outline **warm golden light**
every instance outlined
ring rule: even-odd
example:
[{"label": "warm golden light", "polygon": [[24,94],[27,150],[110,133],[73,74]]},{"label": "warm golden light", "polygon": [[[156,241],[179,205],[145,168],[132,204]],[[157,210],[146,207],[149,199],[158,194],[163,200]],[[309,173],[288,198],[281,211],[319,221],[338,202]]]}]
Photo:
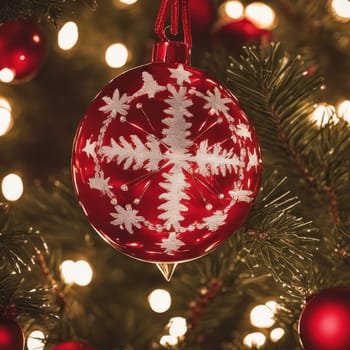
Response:
[{"label": "warm golden light", "polygon": [[179,343],[177,337],[169,335],[164,335],[160,340],[160,345],[165,346],[170,345],[168,346],[173,346]]},{"label": "warm golden light", "polygon": [[264,305],[258,305],[251,310],[250,317],[250,321],[253,326],[260,328],[270,328],[275,322],[274,317],[274,313],[268,306]]},{"label": "warm golden light", "polygon": [[0,70],[0,81],[5,83],[9,83],[13,81],[15,77],[15,74],[13,70],[8,68],[4,68]]},{"label": "warm golden light", "polygon": [[22,196],[23,192],[23,183],[21,177],[15,174],[9,174],[3,178],[2,183],[2,191],[3,195],[7,200],[11,201],[15,201],[19,199]]},{"label": "warm golden light", "polygon": [[109,46],[106,51],[105,56],[106,63],[111,67],[114,68],[119,68],[125,65],[128,59],[128,51],[125,45],[121,43],[116,43]]},{"label": "warm golden light", "polygon": [[169,333],[171,336],[180,337],[186,334],[187,330],[187,322],[185,318],[181,317],[174,317],[170,319],[169,324]]},{"label": "warm golden light", "polygon": [[27,339],[27,349],[30,350],[43,350],[45,347],[45,335],[42,331],[38,330],[34,331],[32,331],[29,335]]},{"label": "warm golden light", "polygon": [[0,97],[0,136],[5,135],[10,129],[13,123],[12,114],[12,109],[10,104],[6,98]]},{"label": "warm golden light", "polygon": [[91,281],[93,276],[93,272],[91,267],[89,263],[84,260],[80,260],[76,262],[70,260],[66,260],[60,264],[60,268],[62,277],[65,283],[75,283],[81,286],[87,286]]},{"label": "warm golden light", "polygon": [[61,273],[63,281],[66,283],[71,284],[69,283],[74,283],[75,279],[75,262],[71,260],[66,260],[61,263],[60,268]]},{"label": "warm golden light", "polygon": [[262,29],[272,29],[275,25],[276,19],[276,15],[274,10],[269,6],[261,2],[253,2],[246,7],[245,12],[245,16],[259,28]]},{"label": "warm golden light", "polygon": [[137,2],[139,0],[120,0],[120,3],[127,5],[131,5]]},{"label": "warm golden light", "polygon": [[270,334],[270,338],[272,342],[278,342],[285,334],[285,332],[283,328],[276,328],[272,330]]},{"label": "warm golden light", "polygon": [[340,20],[349,21],[350,19],[350,1],[346,0],[333,0],[331,5],[334,13]]},{"label": "warm golden light", "polygon": [[82,286],[87,286],[91,282],[93,274],[92,268],[88,262],[84,260],[80,260],[75,263],[75,278],[74,282],[79,285]]},{"label": "warm golden light", "polygon": [[317,126],[322,127],[326,126],[329,123],[337,124],[339,122],[339,118],[336,114],[335,106],[327,104],[324,103],[322,104],[317,105],[314,111],[311,116],[312,120],[315,121]]},{"label": "warm golden light", "polygon": [[238,19],[242,17],[244,13],[244,8],[243,4],[239,1],[238,1],[232,0],[234,1],[228,1],[223,4],[223,7],[225,15],[230,18],[234,19]]},{"label": "warm golden light", "polygon": [[58,46],[63,50],[69,50],[73,48],[76,44],[78,40],[79,35],[78,30],[78,28],[75,22],[70,21],[70,22],[65,23],[59,31],[58,34]]},{"label": "warm golden light", "polygon": [[260,332],[253,332],[255,333],[251,333],[244,337],[243,342],[243,344],[250,348],[260,348],[265,344],[266,340],[266,338],[264,334]]},{"label": "warm golden light", "polygon": [[170,308],[171,304],[171,297],[169,292],[165,290],[161,289],[155,289],[149,294],[148,299],[149,304],[152,310],[157,313],[163,313],[167,311]]},{"label": "warm golden light", "polygon": [[337,108],[337,112],[339,116],[349,123],[350,123],[350,102],[349,100],[345,100],[338,104]]}]

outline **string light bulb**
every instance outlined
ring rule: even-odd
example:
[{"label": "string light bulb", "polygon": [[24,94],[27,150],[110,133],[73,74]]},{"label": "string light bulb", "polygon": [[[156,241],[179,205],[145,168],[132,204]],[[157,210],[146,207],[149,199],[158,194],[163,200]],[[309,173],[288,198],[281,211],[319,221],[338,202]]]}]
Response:
[{"label": "string light bulb", "polygon": [[251,310],[250,315],[250,321],[253,326],[260,328],[269,328],[273,326],[275,322],[274,315],[274,313],[268,306],[264,305],[258,305]]},{"label": "string light bulb", "polygon": [[71,260],[65,260],[60,266],[61,274],[64,282],[69,284],[72,283],[78,284],[80,286],[87,286],[91,282],[93,275],[93,271],[90,265],[87,261],[83,260],[78,260],[80,261],[75,262]]},{"label": "string light bulb", "polygon": [[163,313],[167,311],[170,308],[171,304],[171,297],[169,292],[165,290],[161,289],[155,289],[149,294],[148,299],[149,304],[152,310],[157,313]]},{"label": "string light bulb", "polygon": [[76,44],[79,36],[78,27],[76,23],[72,21],[70,21],[65,23],[59,31],[58,34],[58,46],[63,50],[69,50],[73,48]]},{"label": "string light bulb", "polygon": [[125,45],[121,43],[114,43],[108,47],[105,54],[105,58],[107,65],[113,68],[118,68],[123,67],[126,63],[128,59],[128,51]]},{"label": "string light bulb", "polygon": [[131,5],[136,3],[138,0],[120,0],[120,3],[127,5]]},{"label": "string light bulb", "polygon": [[160,345],[165,346],[169,345],[170,346],[174,346],[178,344],[178,338],[174,336],[169,335],[165,335],[161,337],[160,341]]},{"label": "string light bulb", "polygon": [[337,105],[337,112],[339,116],[349,123],[350,123],[350,100],[345,100],[341,102]]},{"label": "string light bulb", "polygon": [[261,2],[253,2],[248,5],[245,10],[245,16],[259,28],[262,29],[272,29],[276,24],[276,15],[274,10],[269,6]]},{"label": "string light bulb", "polygon": [[27,339],[27,349],[30,350],[43,350],[45,347],[45,339],[46,339],[45,335],[42,331],[38,330],[35,330],[30,333]]},{"label": "string light bulb", "polygon": [[243,17],[244,11],[244,7],[242,3],[239,1],[234,0],[230,1],[226,1],[222,6],[223,10],[225,16],[234,19],[239,19]]},{"label": "string light bulb", "polygon": [[9,174],[3,178],[2,183],[2,187],[1,185],[3,196],[9,201],[15,201],[19,199],[22,196],[23,192],[23,183],[21,177],[15,174]]},{"label": "string light bulb", "polygon": [[336,114],[336,110],[334,106],[329,104],[323,103],[322,103],[315,106],[315,109],[311,116],[311,119],[317,123],[315,124],[319,127],[323,127],[327,125],[329,123],[337,124],[339,122],[339,118]]},{"label": "string light bulb", "polygon": [[349,21],[350,19],[350,1],[348,0],[333,0],[331,4],[332,10],[335,16],[340,20],[345,21]]},{"label": "string light bulb", "polygon": [[15,73],[12,69],[6,68],[2,68],[0,71],[0,81],[4,83],[9,83],[13,81],[15,77]]},{"label": "string light bulb", "polygon": [[187,330],[187,322],[185,318],[181,317],[174,317],[170,319],[169,324],[169,333],[171,336],[180,337],[181,337],[186,334]]},{"label": "string light bulb", "polygon": [[272,342],[278,342],[285,334],[285,330],[282,328],[276,328],[272,330],[270,334],[270,338]]},{"label": "string light bulb", "polygon": [[13,123],[12,114],[12,109],[10,104],[6,98],[0,97],[0,136],[2,136],[6,134],[11,128]]},{"label": "string light bulb", "polygon": [[265,344],[266,340],[266,338],[264,334],[260,332],[253,332],[255,333],[251,333],[245,336],[243,340],[243,344],[250,348],[260,348]]}]

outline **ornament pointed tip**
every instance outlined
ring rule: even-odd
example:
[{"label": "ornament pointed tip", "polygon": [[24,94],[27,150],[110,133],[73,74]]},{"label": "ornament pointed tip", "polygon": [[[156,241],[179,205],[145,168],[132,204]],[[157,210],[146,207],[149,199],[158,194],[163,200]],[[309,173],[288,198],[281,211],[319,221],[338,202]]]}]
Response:
[{"label": "ornament pointed tip", "polygon": [[177,265],[177,263],[157,263],[156,265],[161,272],[163,276],[168,282],[170,281],[175,270]]}]

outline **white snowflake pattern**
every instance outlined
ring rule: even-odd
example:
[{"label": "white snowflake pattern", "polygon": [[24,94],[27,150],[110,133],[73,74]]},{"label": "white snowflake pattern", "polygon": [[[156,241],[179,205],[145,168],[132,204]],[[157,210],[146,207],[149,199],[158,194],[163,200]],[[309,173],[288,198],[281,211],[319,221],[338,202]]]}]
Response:
[{"label": "white snowflake pattern", "polygon": [[95,189],[99,191],[104,195],[110,193],[110,189],[113,187],[110,185],[109,186],[110,177],[106,178],[104,176],[103,172],[102,172],[98,174],[93,178],[90,178],[89,181],[89,185],[91,189]]},{"label": "white snowflake pattern", "polygon": [[109,114],[110,118],[115,118],[117,114],[119,114],[123,116],[127,115],[130,106],[128,103],[129,98],[125,92],[121,97],[118,89],[116,89],[113,94],[112,98],[107,96],[105,96],[102,98],[105,103],[105,105],[99,108],[99,110]]},{"label": "white snowflake pattern", "polygon": [[215,87],[213,92],[209,90],[207,91],[207,95],[205,95],[195,90],[192,90],[192,92],[201,97],[205,99],[207,102],[204,106],[205,109],[209,109],[209,112],[213,115],[219,116],[221,112],[225,116],[227,120],[232,121],[233,121],[232,115],[231,117],[228,112],[230,108],[226,105],[233,102],[232,101],[231,99],[227,97],[223,98],[220,91],[217,87]]},{"label": "white snowflake pattern", "polygon": [[113,225],[118,226],[118,224],[122,228],[126,230],[131,234],[134,234],[133,227],[134,226],[139,229],[141,226],[140,222],[145,221],[144,217],[138,215],[138,211],[133,209],[131,205],[127,204],[125,208],[119,205],[115,206],[115,213],[110,213],[110,215],[115,219],[110,223]]},{"label": "white snowflake pattern", "polygon": [[255,148],[252,154],[249,150],[248,154],[248,158],[247,171],[249,171],[253,166],[255,169],[259,166],[259,162],[257,154]]},{"label": "white snowflake pattern", "polygon": [[246,190],[242,189],[242,185],[237,185],[233,190],[229,191],[229,193],[231,196],[233,201],[239,202],[243,202],[250,203],[253,201],[253,192],[249,190]]},{"label": "white snowflake pattern", "polygon": [[181,86],[182,86],[184,82],[192,83],[191,82],[190,76],[193,74],[189,71],[184,69],[184,67],[181,63],[177,68],[173,69],[174,68],[169,68],[169,70],[171,73],[170,78],[173,78],[177,80],[177,84]]},{"label": "white snowflake pattern", "polygon": [[142,75],[143,85],[141,89],[133,96],[135,97],[144,95],[148,95],[148,98],[154,98],[157,93],[166,89],[166,87],[158,84],[151,74],[147,72],[143,72]]},{"label": "white snowflake pattern", "polygon": [[237,128],[235,130],[238,136],[239,136],[245,139],[252,139],[252,136],[250,131],[248,127],[248,125],[240,123],[237,126]]},{"label": "white snowflake pattern", "polygon": [[203,220],[205,223],[208,230],[211,231],[215,232],[218,228],[225,224],[227,216],[227,215],[224,211],[220,210],[216,210],[213,215],[205,218]]},{"label": "white snowflake pattern", "polygon": [[[228,193],[232,199],[222,211],[212,207],[208,209],[209,213],[198,222],[185,228],[183,224],[185,213],[189,211],[188,202],[191,198],[189,176],[201,175],[201,181],[205,187],[205,179],[217,175],[225,176],[229,173],[233,173],[240,178],[244,176],[243,172],[259,165],[256,150],[251,153],[242,146],[239,156],[234,148],[228,149],[222,147],[226,140],[211,144],[208,139],[202,137],[203,131],[197,131],[201,138],[197,147],[193,147],[193,141],[197,136],[192,129],[193,108],[193,94],[203,99],[205,108],[211,116],[225,117],[229,124],[230,130],[236,132],[229,140],[234,143],[238,142],[237,136],[243,139],[252,139],[249,127],[241,121],[238,125],[233,125],[234,119],[229,113],[232,100],[217,87],[202,93],[184,84],[191,82],[191,73],[180,64],[175,68],[169,68],[170,78],[175,79],[177,83],[161,86],[149,72],[142,72],[143,85],[132,96],[122,95],[117,88],[111,97],[101,97],[106,104],[99,109],[110,116],[104,123],[97,141],[92,143],[92,138],[88,139],[83,151],[95,160],[95,177],[89,180],[90,187],[108,195],[112,201],[115,212],[109,213],[113,218],[110,223],[132,234],[143,226],[158,232],[172,231],[167,238],[162,239],[159,244],[166,254],[172,254],[186,244],[178,238],[177,233],[197,228],[214,232],[220,227],[225,225],[230,208],[238,201],[249,203],[253,201],[253,192],[242,188],[241,183],[236,182]],[[114,161],[125,170],[132,169],[136,171],[144,169],[150,172],[160,172],[161,179],[157,184],[162,189],[160,194],[157,217],[163,224],[155,224],[144,217],[129,204],[117,205],[116,193],[112,193],[109,183],[110,178],[105,178],[99,167],[101,162],[110,163]],[[118,114],[125,119],[135,98],[146,95],[148,99],[155,98],[158,93],[166,90],[168,97],[161,100],[167,105],[162,112],[161,119],[163,125],[160,136],[155,130],[141,103],[136,104],[135,113],[142,113],[152,128],[144,130],[137,126],[138,132],[116,138],[110,137],[110,144],[104,137],[107,127]],[[129,191],[128,186],[122,185],[120,191]],[[138,133],[143,130],[145,135]],[[161,171],[166,167],[168,171]]]},{"label": "white snowflake pattern", "polygon": [[96,140],[95,142],[91,142],[91,136],[90,138],[86,140],[86,142],[85,147],[82,149],[83,153],[84,151],[89,158],[90,156],[93,158],[97,157],[96,156],[95,151],[96,144]]},{"label": "white snowflake pattern", "polygon": [[162,238],[162,242],[160,245],[163,250],[164,248],[164,253],[168,254],[172,254],[174,251],[178,251],[179,249],[180,248],[186,244],[182,242],[182,241],[178,239],[176,234],[175,232],[171,232],[168,237],[169,238],[163,239]]}]

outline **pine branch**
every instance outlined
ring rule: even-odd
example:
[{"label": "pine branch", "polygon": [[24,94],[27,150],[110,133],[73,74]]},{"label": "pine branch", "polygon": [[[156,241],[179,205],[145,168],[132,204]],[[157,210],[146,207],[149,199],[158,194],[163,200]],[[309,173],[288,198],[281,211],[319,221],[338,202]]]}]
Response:
[{"label": "pine branch", "polygon": [[313,226],[311,222],[307,222],[300,217],[293,215],[292,210],[301,203],[296,196],[291,196],[290,191],[286,192],[281,191],[280,187],[286,179],[284,179],[278,183],[265,195],[266,190],[261,194],[262,198],[255,205],[244,228],[243,238],[243,252],[242,257],[249,267],[253,274],[257,274],[260,269],[270,271],[274,279],[279,283],[283,285],[290,285],[294,283],[300,284],[304,276],[305,264],[311,261],[315,244],[319,241],[317,238],[313,237],[318,230]]},{"label": "pine branch", "polygon": [[0,204],[1,221],[0,234],[0,249],[1,263],[3,267],[13,269],[19,273],[21,273],[22,269],[24,268],[30,271],[37,255],[48,251],[48,247],[39,232],[30,228],[26,230],[20,230],[12,228],[10,222],[10,215],[8,207],[6,204]]},{"label": "pine branch", "polygon": [[52,304],[51,290],[46,288],[28,286],[28,283],[24,283],[23,276],[13,274],[5,276],[1,276],[0,283],[0,314],[6,317],[13,318],[17,317],[18,315],[36,318],[41,317],[56,317],[56,309],[53,302]]},{"label": "pine branch", "polygon": [[39,19],[37,20],[46,19],[56,23],[57,19],[63,16],[64,12],[75,12],[85,5],[89,6],[92,9],[96,9],[97,4],[96,0],[24,0],[0,0],[0,23],[25,19],[30,18]]},{"label": "pine branch", "polygon": [[[267,152],[273,152],[275,156],[279,155],[279,161],[286,163],[292,160],[293,164],[301,172],[307,183],[315,187],[314,176],[304,158],[309,149],[309,144],[317,135],[316,129],[311,128],[312,124],[309,118],[314,108],[314,101],[310,98],[310,94],[320,88],[321,80],[317,74],[305,74],[307,70],[300,56],[292,58],[285,56],[280,44],[271,44],[269,51],[265,52],[254,47],[245,48],[240,62],[231,58],[231,67],[228,71],[228,76],[230,87],[238,97],[243,108],[253,120],[258,132],[263,150]],[[277,135],[278,137],[272,139],[270,135]]]}]

